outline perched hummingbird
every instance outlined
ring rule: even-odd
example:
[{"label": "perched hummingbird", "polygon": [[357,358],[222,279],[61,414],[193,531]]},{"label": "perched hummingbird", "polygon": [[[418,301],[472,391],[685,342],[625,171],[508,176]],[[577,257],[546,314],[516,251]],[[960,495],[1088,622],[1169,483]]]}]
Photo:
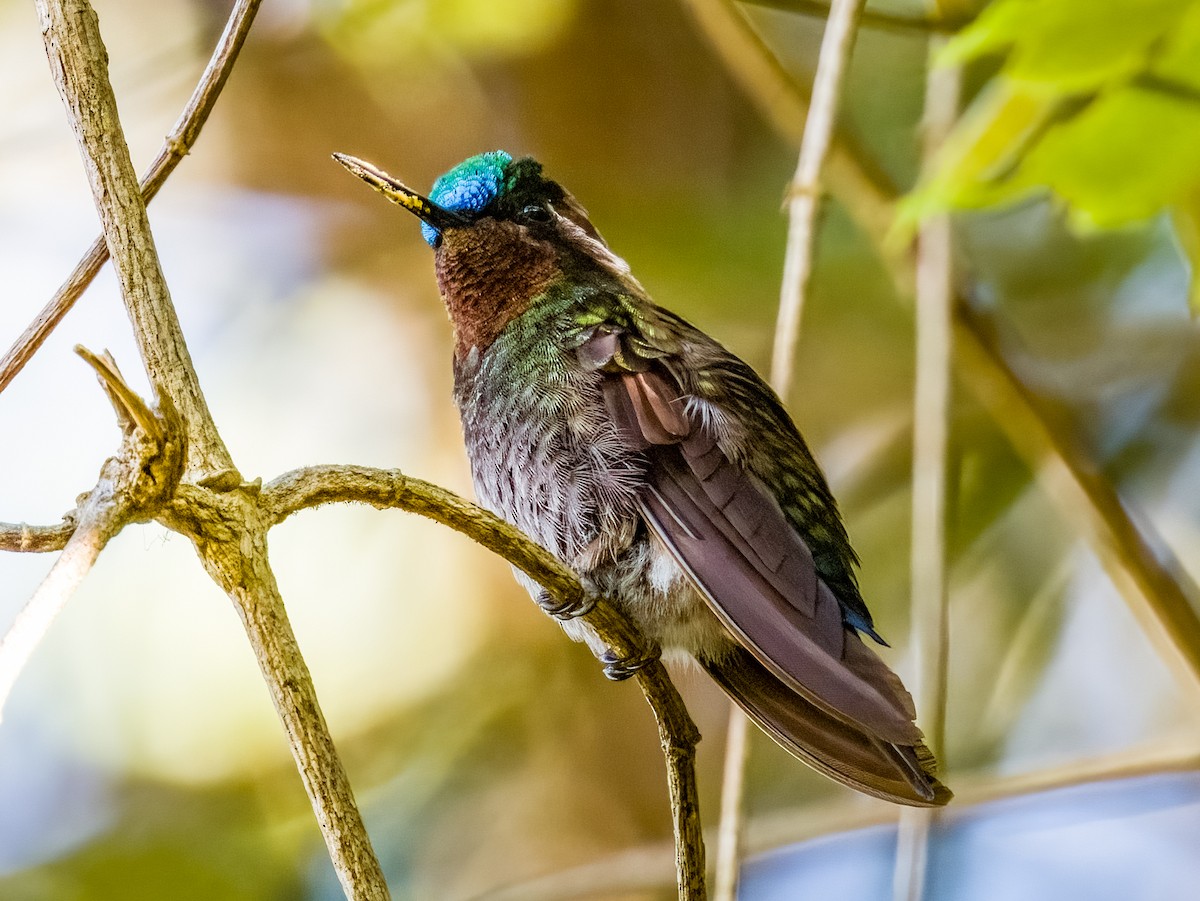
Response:
[{"label": "perched hummingbird", "polygon": [[[896,675],[863,643],[862,634],[881,643],[856,583],[854,553],[822,472],[778,397],[753,369],[705,333],[651,301],[624,261],[611,251],[574,197],[543,174],[539,162],[497,151],[471,157],[438,179],[426,198],[365,161],[335,153],[336,161],[421,219],[424,238],[434,251],[438,285],[454,329],[454,391],[479,502],[535,539],[580,575],[588,589],[612,599],[663,652],[689,655],[779,744],[820,771],[858,790],[899,803],[920,806],[944,805],[952,795],[935,777],[935,762],[914,722],[914,703]],[[606,649],[584,622],[559,609],[565,630],[604,658]],[[610,677],[629,675],[630,663],[608,659]],[[535,583],[522,579],[544,608],[554,606]]]}]

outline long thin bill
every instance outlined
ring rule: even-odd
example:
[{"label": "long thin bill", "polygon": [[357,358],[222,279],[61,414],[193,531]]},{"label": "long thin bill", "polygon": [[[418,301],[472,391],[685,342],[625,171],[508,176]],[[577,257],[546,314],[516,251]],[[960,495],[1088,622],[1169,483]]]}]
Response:
[{"label": "long thin bill", "polygon": [[457,213],[441,206],[409,188],[386,172],[370,163],[347,154],[333,153],[331,157],[350,172],[360,178],[389,200],[405,208],[436,229],[468,225],[467,220]]}]

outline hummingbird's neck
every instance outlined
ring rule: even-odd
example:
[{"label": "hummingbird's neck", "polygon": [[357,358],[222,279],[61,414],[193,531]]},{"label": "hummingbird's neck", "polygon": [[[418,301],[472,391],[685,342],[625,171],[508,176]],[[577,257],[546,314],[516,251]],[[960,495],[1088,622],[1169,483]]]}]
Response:
[{"label": "hummingbird's neck", "polygon": [[487,349],[507,324],[527,310],[535,298],[562,274],[558,254],[550,243],[516,239],[520,236],[506,234],[510,229],[507,223],[498,222],[493,225],[449,231],[435,259],[439,289],[455,331],[455,355],[460,358],[473,348]]}]

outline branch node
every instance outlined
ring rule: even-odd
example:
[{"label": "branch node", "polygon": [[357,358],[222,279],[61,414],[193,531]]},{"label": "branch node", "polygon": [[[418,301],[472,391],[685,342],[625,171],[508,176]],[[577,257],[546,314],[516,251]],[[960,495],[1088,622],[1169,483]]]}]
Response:
[{"label": "branch node", "polygon": [[154,440],[161,442],[165,437],[165,430],[153,410],[126,383],[111,353],[107,349],[99,356],[81,345],[76,345],[74,351],[93,368],[101,385],[113,406],[119,423],[124,431],[130,432],[139,427]]},{"label": "branch node", "polygon": [[[94,370],[115,411],[124,436],[119,454],[106,462],[101,473],[111,475],[115,483],[128,492],[127,500],[129,507],[141,520],[152,518],[162,506],[172,498],[182,476],[186,454],[186,437],[177,416],[169,404],[164,403],[162,413],[155,412],[150,405],[128,386],[111,354],[98,355],[78,344],[74,349]],[[82,495],[79,502],[83,502],[89,495]]]},{"label": "branch node", "polygon": [[164,140],[164,151],[169,155],[177,160],[181,160],[189,154],[190,150],[189,144],[177,134],[169,134]]}]

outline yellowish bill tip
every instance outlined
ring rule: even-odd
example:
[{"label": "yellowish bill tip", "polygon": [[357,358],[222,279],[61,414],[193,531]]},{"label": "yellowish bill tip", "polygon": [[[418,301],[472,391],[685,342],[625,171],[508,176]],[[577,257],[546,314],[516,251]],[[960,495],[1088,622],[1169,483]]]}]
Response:
[{"label": "yellowish bill tip", "polygon": [[366,182],[389,200],[412,212],[437,233],[444,229],[469,225],[469,220],[457,212],[442,207],[407,187],[398,180],[372,164],[346,154],[334,153],[333,158],[346,169]]},{"label": "yellowish bill tip", "polygon": [[426,199],[381,169],[364,160],[343,153],[332,153],[333,158],[346,169],[366,182],[388,199],[422,217],[431,213],[433,207]]}]

